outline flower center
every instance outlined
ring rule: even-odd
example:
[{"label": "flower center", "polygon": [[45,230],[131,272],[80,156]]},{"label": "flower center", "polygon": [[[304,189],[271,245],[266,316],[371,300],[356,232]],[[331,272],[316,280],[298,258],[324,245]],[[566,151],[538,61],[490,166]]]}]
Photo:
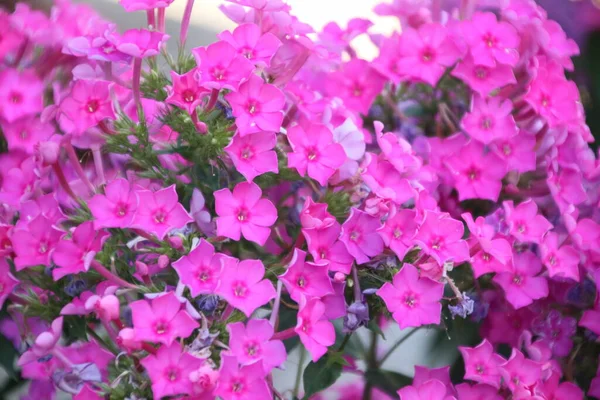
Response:
[{"label": "flower center", "polygon": [[19,137],[23,140],[27,139],[28,135],[28,132],[26,130],[22,130],[24,131],[21,131]]},{"label": "flower center", "polygon": [[156,334],[160,335],[164,334],[167,330],[167,325],[162,321],[158,321],[155,326],[155,330]]},{"label": "flower center", "polygon": [[309,149],[307,155],[308,160],[313,161],[317,158],[317,154],[315,150],[316,149]]},{"label": "flower center", "polygon": [[481,80],[483,80],[487,78],[488,76],[488,69],[484,67],[480,66],[477,66],[475,69],[474,73],[477,78]]},{"label": "flower center", "polygon": [[258,343],[252,342],[246,344],[246,352],[248,356],[253,357],[257,356],[259,351],[259,348],[257,344]]},{"label": "flower center", "polygon": [[354,97],[358,97],[362,96],[364,90],[362,86],[358,84],[355,84],[352,89],[352,94]]},{"label": "flower center", "polygon": [[497,39],[492,35],[489,33],[484,36],[484,41],[487,46],[487,47],[491,48],[496,47],[497,43]]},{"label": "flower center", "polygon": [[225,73],[224,69],[220,68],[214,68],[213,72],[213,76],[215,80],[220,81],[225,79]]},{"label": "flower center", "polygon": [[244,148],[241,153],[241,158],[247,160],[252,158],[254,153],[252,149],[248,146]]},{"label": "flower center", "polygon": [[119,203],[116,208],[115,210],[115,214],[120,217],[122,217],[126,215],[128,210],[128,205],[123,203]]},{"label": "flower center", "polygon": [[436,237],[432,239],[430,247],[434,250],[440,250],[442,246],[443,243],[441,238],[437,237]]},{"label": "flower center", "polygon": [[39,243],[39,245],[38,252],[41,254],[45,254],[48,250],[48,243],[45,241],[43,241]]},{"label": "flower center", "polygon": [[356,231],[353,231],[350,235],[350,240],[354,241],[358,241],[360,237],[360,232]]},{"label": "flower center", "polygon": [[172,382],[177,380],[179,376],[179,370],[175,367],[170,367],[167,371],[167,376],[168,380]]},{"label": "flower center", "polygon": [[523,281],[523,277],[521,275],[517,274],[516,273],[513,277],[512,282],[516,285],[521,285]]},{"label": "flower center", "polygon": [[486,262],[490,260],[490,255],[488,253],[484,253],[482,257],[485,262],[486,260]]},{"label": "flower center", "polygon": [[86,106],[87,111],[91,114],[91,113],[95,113],[98,109],[99,108],[99,104],[97,100],[89,100]]},{"label": "flower center", "polygon": [[162,224],[165,222],[166,218],[166,214],[164,211],[160,210],[161,211],[156,212],[154,216],[154,219],[157,224]]},{"label": "flower center", "polygon": [[417,300],[418,300],[415,294],[410,292],[404,296],[404,303],[410,308],[414,308],[417,304]]},{"label": "flower center", "polygon": [[240,282],[239,282],[235,284],[234,285],[234,295],[237,297],[246,297],[247,292],[247,288],[245,284]]},{"label": "flower center", "polygon": [[22,102],[23,101],[23,97],[21,93],[17,92],[12,92],[9,97],[10,102],[14,103],[12,104],[17,104]]},{"label": "flower center", "polygon": [[488,130],[489,130],[493,127],[493,123],[492,119],[488,116],[485,116],[481,119],[480,124],[481,129]]},{"label": "flower center", "polygon": [[471,167],[467,172],[467,174],[468,178],[472,181],[478,180],[480,173],[479,169],[475,168],[476,167]]},{"label": "flower center", "polygon": [[427,63],[431,62],[434,58],[435,57],[435,53],[434,50],[428,47],[426,47],[421,53],[421,58],[423,62]]},{"label": "flower center", "polygon": [[190,103],[192,103],[196,98],[195,94],[193,91],[189,90],[185,90],[182,94],[182,96],[185,102]]},{"label": "flower center", "polygon": [[300,276],[297,280],[297,286],[301,288],[304,288],[306,285],[306,280],[304,276]]},{"label": "flower center", "polygon": [[209,271],[202,270],[198,275],[198,280],[202,281],[200,282],[205,282],[209,280],[210,278],[210,274],[207,272]]},{"label": "flower center", "polygon": [[399,228],[395,228],[393,232],[393,237],[397,239],[401,237],[402,233],[402,232]]},{"label": "flower center", "polygon": [[237,219],[241,222],[247,221],[248,217],[249,217],[248,212],[248,211],[244,209],[240,209],[238,213]]},{"label": "flower center", "polygon": [[512,149],[510,145],[506,144],[504,144],[502,148],[503,153],[507,156],[508,156],[512,153]]},{"label": "flower center", "polygon": [[482,375],[485,371],[485,369],[483,365],[479,364],[477,364],[475,368],[478,374]]},{"label": "flower center", "polygon": [[248,112],[251,114],[255,114],[258,110],[258,105],[256,101],[253,100],[248,103]]},{"label": "flower center", "polygon": [[517,232],[522,234],[525,233],[526,229],[526,227],[524,223],[523,222],[519,222],[516,224]]}]

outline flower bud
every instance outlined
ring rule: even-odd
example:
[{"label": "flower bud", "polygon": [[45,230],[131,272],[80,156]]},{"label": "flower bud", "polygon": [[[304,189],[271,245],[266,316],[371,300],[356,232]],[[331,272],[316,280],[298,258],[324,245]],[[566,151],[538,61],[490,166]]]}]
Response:
[{"label": "flower bud", "polygon": [[112,295],[107,295],[100,300],[99,305],[102,315],[105,319],[110,321],[119,319],[120,309],[120,304],[119,300],[116,296]]},{"label": "flower bud", "polygon": [[168,257],[165,255],[160,255],[158,259],[157,264],[160,269],[164,269],[165,268],[169,265],[170,261]]},{"label": "flower bud", "polygon": [[42,161],[42,164],[45,166],[53,165],[58,161],[58,157],[60,153],[60,147],[58,143],[49,141],[44,142],[40,142],[38,146],[38,152]]},{"label": "flower bud", "polygon": [[146,263],[140,261],[136,261],[135,264],[136,269],[137,273],[141,275],[142,276],[147,276],[149,272],[149,271],[148,267]]},{"label": "flower bud", "polygon": [[133,328],[123,328],[119,333],[117,339],[118,344],[122,347],[126,349],[131,351],[141,349],[141,343],[135,339],[135,334]]},{"label": "flower bud", "polygon": [[179,236],[173,236],[168,238],[169,243],[176,249],[182,249],[183,247],[183,239]]}]

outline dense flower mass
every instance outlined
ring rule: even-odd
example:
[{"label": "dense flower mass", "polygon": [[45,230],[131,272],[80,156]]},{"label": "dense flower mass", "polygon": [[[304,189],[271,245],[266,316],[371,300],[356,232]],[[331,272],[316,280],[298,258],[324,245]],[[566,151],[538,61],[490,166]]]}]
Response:
[{"label": "dense flower mass", "polygon": [[[187,36],[194,0],[187,0],[179,38],[165,34],[165,22],[172,0],[120,0],[125,12],[144,12],[148,25],[122,33],[87,6],[58,0],[48,15],[19,3],[13,13],[0,12],[0,364],[18,382],[30,381],[28,399],[55,399],[64,391],[76,400],[117,399],[264,400],[268,399],[549,400],[600,398],[600,209],[600,166],[577,86],[564,75],[580,50],[533,0],[510,0],[500,3],[465,0],[456,7],[434,0],[397,0],[377,6],[375,12],[398,19],[398,30],[388,37],[370,32],[371,21],[353,18],[345,28],[331,22],[319,33],[295,17],[284,0],[225,0],[220,9],[239,26],[219,34],[217,43],[197,48]],[[433,351],[436,364],[443,348],[454,365],[432,369],[416,365],[414,379],[386,369],[410,334],[424,330],[439,336]],[[380,52],[373,60],[361,59],[352,43],[358,36],[369,37]],[[281,379],[280,369],[297,369],[296,385]],[[391,324],[404,331],[398,342],[390,343]],[[167,42],[177,42],[178,54],[167,54]]]}]

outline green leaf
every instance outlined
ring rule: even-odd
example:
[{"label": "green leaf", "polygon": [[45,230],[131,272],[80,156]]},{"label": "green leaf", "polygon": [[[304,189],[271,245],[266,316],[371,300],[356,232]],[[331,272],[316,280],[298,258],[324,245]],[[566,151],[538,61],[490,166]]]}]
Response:
[{"label": "green leaf", "polygon": [[373,386],[378,388],[392,396],[396,396],[396,393],[399,389],[412,383],[412,379],[404,375],[393,371],[378,369],[370,369],[365,374],[366,381]]},{"label": "green leaf", "polygon": [[303,399],[307,400],[313,395],[333,385],[341,375],[342,369],[342,365],[333,357],[327,354],[319,359],[317,363],[312,362],[308,364],[304,371],[303,378],[305,394]]},{"label": "green leaf", "polygon": [[379,335],[385,340],[386,340],[386,338],[383,332],[377,323],[373,320],[371,320],[366,326],[367,329]]},{"label": "green leaf", "polygon": [[6,372],[11,379],[17,379],[18,375],[15,369],[15,360],[18,354],[11,341],[4,336],[0,334],[0,349],[2,349],[0,352],[0,365]]}]

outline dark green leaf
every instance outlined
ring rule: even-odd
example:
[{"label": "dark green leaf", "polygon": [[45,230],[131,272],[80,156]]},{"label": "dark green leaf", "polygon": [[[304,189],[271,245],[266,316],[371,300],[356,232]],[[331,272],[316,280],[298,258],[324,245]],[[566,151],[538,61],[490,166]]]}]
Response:
[{"label": "dark green leaf", "polygon": [[386,338],[383,332],[377,323],[373,320],[372,320],[367,324],[366,328],[371,331],[379,335],[385,340],[386,340]]},{"label": "dark green leaf", "polygon": [[334,357],[326,354],[316,363],[312,362],[308,364],[304,371],[303,378],[305,394],[304,399],[308,399],[313,395],[329,387],[335,383],[340,376],[342,371],[342,365],[336,361]]},{"label": "dark green leaf", "polygon": [[15,363],[15,360],[18,355],[18,353],[11,342],[4,336],[0,334],[0,365],[6,372],[11,379],[16,379],[18,375],[14,367]]},{"label": "dark green leaf", "polygon": [[387,370],[377,369],[370,369],[365,374],[366,381],[373,386],[378,388],[392,396],[396,396],[396,392],[402,387],[410,385],[412,382],[411,378],[399,373]]}]

